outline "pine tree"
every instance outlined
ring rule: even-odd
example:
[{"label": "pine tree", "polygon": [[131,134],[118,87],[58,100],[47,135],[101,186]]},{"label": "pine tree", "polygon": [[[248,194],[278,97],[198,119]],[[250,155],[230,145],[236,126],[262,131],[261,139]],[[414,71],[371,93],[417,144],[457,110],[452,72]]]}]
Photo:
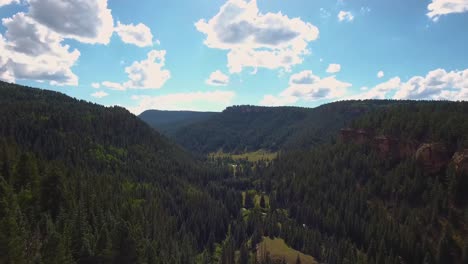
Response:
[{"label": "pine tree", "polygon": [[248,264],[249,258],[249,252],[245,243],[243,243],[240,249],[239,262],[239,264]]},{"label": "pine tree", "polygon": [[255,207],[254,202],[253,195],[254,197],[254,195],[248,192],[246,192],[245,195],[245,203],[244,207],[247,209],[250,209]]},{"label": "pine tree", "polygon": [[260,203],[260,207],[262,208],[266,208],[266,205],[264,195],[261,195]]}]

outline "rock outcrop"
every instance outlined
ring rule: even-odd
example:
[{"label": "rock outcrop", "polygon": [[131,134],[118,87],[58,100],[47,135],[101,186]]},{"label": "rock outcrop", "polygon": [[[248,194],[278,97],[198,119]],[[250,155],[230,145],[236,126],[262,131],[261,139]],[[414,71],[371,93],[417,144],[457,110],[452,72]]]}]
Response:
[{"label": "rock outcrop", "polygon": [[344,128],[346,129],[341,129],[340,134],[341,141],[345,143],[365,144],[369,144],[377,149],[383,158],[395,157],[399,158],[399,141],[395,138],[386,135],[374,136],[374,134],[371,130],[360,129]]},{"label": "rock outcrop", "polygon": [[450,159],[449,154],[447,148],[444,144],[440,143],[427,143],[421,145],[416,152],[416,159],[418,163],[422,166],[426,172],[431,173],[436,173],[441,171],[445,167],[446,167]]},{"label": "rock outcrop", "polygon": [[[413,141],[407,141],[387,135],[381,135],[375,136],[372,131],[361,129],[345,128],[340,130],[340,138],[343,143],[368,144],[376,150],[382,159],[402,159],[415,156],[418,163],[423,167],[425,172],[431,174],[439,172],[449,164],[451,155],[447,147],[441,143],[426,143],[421,145],[420,143]],[[456,153],[452,159],[456,167],[457,171],[464,171],[468,172],[468,149]]]},{"label": "rock outcrop", "polygon": [[385,135],[381,135],[374,138],[374,143],[380,154],[384,156],[385,157],[393,156],[398,153],[399,153],[399,143],[397,139]]}]

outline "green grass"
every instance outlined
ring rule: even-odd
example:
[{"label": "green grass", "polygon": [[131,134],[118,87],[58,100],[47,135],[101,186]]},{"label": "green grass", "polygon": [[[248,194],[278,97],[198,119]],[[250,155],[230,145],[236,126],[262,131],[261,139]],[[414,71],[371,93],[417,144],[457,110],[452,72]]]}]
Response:
[{"label": "green grass", "polygon": [[297,256],[299,255],[302,264],[316,264],[318,263],[312,256],[304,254],[300,252],[289,247],[284,241],[284,240],[279,238],[271,239],[267,237],[264,237],[262,242],[257,245],[257,259],[261,261],[265,258],[267,252],[269,252],[270,256],[273,261],[280,260],[283,258],[285,259],[287,263],[296,264]]},{"label": "green grass", "polygon": [[238,154],[225,153],[220,151],[214,153],[210,153],[208,157],[217,158],[230,158],[234,160],[247,160],[251,162],[255,162],[263,160],[270,161],[276,158],[277,156],[277,152],[270,152],[263,150],[256,150],[258,151]]}]

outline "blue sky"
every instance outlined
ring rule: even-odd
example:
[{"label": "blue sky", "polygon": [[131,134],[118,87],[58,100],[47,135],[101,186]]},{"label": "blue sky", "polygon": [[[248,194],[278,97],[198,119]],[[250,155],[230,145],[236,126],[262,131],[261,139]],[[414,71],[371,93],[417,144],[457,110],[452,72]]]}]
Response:
[{"label": "blue sky", "polygon": [[132,0],[0,0],[0,79],[26,85],[59,91],[74,97],[106,105],[122,105],[137,114],[147,109],[219,111],[232,104],[315,106],[337,100],[376,98],[450,100],[468,100],[468,0],[392,1],[348,0],[329,1],[291,0],[184,0],[178,1]]}]

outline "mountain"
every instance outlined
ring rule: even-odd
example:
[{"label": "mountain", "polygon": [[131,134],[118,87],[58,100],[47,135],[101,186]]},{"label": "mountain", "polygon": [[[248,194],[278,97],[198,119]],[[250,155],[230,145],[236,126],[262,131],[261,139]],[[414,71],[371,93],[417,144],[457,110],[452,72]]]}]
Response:
[{"label": "mountain", "polygon": [[282,107],[238,106],[229,107],[219,114],[212,116],[207,119],[177,128],[170,136],[181,145],[192,152],[205,154],[220,151],[232,153],[238,153],[255,151],[261,149],[274,152],[283,149],[307,148],[329,141],[334,138],[338,131],[356,118],[366,113],[395,104],[402,103],[394,101],[346,101],[327,104],[316,108]]},{"label": "mountain", "polygon": [[[467,263],[468,259],[468,155],[468,102],[407,102],[366,114],[352,122],[351,127],[343,129],[336,143],[326,144],[311,150],[298,150],[280,155],[278,159],[260,173],[258,183],[269,196],[269,203],[272,208],[288,208],[288,215],[292,220],[285,237],[287,243],[326,263]],[[267,234],[279,232],[274,226],[270,226]]]},{"label": "mountain", "polygon": [[74,99],[59,93],[0,82],[0,263],[241,263],[282,263],[293,260],[297,263],[363,264],[402,263],[465,264],[468,257],[468,102],[360,101],[338,102],[315,108],[236,106],[183,128],[194,137],[193,150],[208,152],[221,146],[223,150],[232,152],[260,148],[280,151],[274,160],[247,161],[213,157],[199,160],[123,108],[102,106]]},{"label": "mountain", "polygon": [[203,121],[219,113],[214,112],[206,112],[184,111],[173,111],[151,110],[147,110],[139,115],[139,119],[140,118],[151,126],[159,131],[164,134],[169,135],[173,134],[176,130],[180,128],[194,123]]},{"label": "mountain", "polygon": [[207,169],[174,144],[123,108],[117,107],[106,107],[77,100],[56,92],[28,88],[0,82],[0,263],[156,263],[187,263],[193,260],[210,238],[212,242],[224,239],[229,215],[225,206],[199,187],[199,183],[213,177],[219,178],[221,174],[214,169]]}]

